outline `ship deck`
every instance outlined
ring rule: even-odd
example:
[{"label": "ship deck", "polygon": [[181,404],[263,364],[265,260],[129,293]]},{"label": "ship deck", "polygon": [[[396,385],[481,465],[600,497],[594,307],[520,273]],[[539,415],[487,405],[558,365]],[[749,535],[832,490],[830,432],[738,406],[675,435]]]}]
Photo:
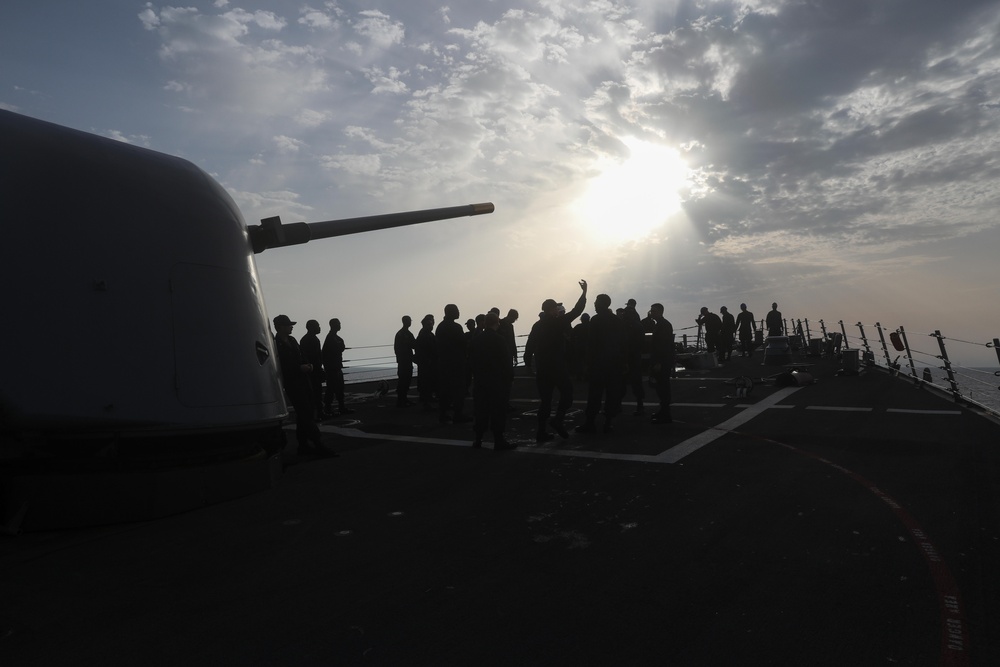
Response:
[{"label": "ship deck", "polygon": [[[0,663],[11,665],[202,664],[225,665],[688,665],[733,664],[816,665],[1000,665],[1000,424],[904,379],[876,370],[841,376],[833,359],[802,359],[816,382],[787,388],[759,380],[782,369],[760,365],[760,354],[716,369],[681,372],[673,382],[673,424],[655,425],[633,413],[631,392],[614,434],[577,434],[542,445],[534,444],[535,383],[525,374],[515,380],[508,434],[517,450],[473,449],[469,424],[443,424],[419,407],[395,408],[395,394],[377,396],[373,386],[354,386],[351,419],[330,419],[321,426],[338,459],[299,458],[291,437],[282,476],[268,491],[154,521],[77,530],[31,533],[0,539]],[[570,421],[581,424],[586,387],[578,383]],[[749,396],[737,398],[731,380],[740,375],[756,380]],[[647,416],[656,394],[648,389]]]}]

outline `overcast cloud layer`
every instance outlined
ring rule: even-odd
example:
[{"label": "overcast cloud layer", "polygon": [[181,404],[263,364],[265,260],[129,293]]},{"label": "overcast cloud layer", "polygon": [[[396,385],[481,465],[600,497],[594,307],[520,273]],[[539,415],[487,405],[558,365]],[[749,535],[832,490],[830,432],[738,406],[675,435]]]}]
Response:
[{"label": "overcast cloud layer", "polygon": [[[498,205],[492,218],[452,222],[264,253],[258,259],[270,311],[299,319],[341,317],[348,342],[388,342],[401,314],[440,313],[444,302],[458,303],[466,317],[495,305],[520,308],[525,332],[542,298],[572,301],[581,276],[619,303],[662,301],[677,326],[686,326],[699,305],[736,307],[746,300],[761,318],[773,299],[791,316],[850,321],[880,318],[919,329],[961,327],[962,335],[987,339],[999,334],[994,263],[1000,176],[1000,4],[993,2],[831,0],[720,2],[570,0],[463,2],[227,2],[185,4],[113,2],[92,8],[21,2],[0,11],[0,107],[186,157],[216,176],[235,197],[249,223],[277,214],[289,223],[485,201]],[[677,212],[668,209],[632,238],[601,237],[574,217],[573,206],[608,164],[627,162],[632,138],[677,151],[689,169]]]}]

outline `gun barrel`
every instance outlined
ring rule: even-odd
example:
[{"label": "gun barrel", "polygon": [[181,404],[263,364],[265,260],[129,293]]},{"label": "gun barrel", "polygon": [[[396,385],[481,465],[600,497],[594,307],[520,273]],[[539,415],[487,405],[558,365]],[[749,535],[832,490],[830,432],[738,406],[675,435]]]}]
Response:
[{"label": "gun barrel", "polygon": [[314,240],[410,225],[465,216],[488,214],[494,212],[494,205],[488,202],[467,205],[352,218],[306,223],[302,222],[283,225],[277,217],[262,220],[261,225],[247,227],[254,253],[259,253],[268,248],[280,247],[304,243]]}]

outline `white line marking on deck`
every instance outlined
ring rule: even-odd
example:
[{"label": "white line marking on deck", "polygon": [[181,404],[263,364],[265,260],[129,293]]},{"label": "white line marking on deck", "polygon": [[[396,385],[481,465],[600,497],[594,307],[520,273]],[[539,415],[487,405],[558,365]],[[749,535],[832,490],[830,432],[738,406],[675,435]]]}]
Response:
[{"label": "white line marking on deck", "polygon": [[[464,447],[471,447],[472,439],[463,440],[369,433],[357,429],[340,427],[328,425],[318,425],[321,432],[357,438],[425,444],[435,444]],[[583,450],[570,450],[550,448],[528,447],[518,447],[515,451],[526,453],[544,454],[564,456],[658,463],[663,462],[653,455],[623,454],[608,452],[599,452]],[[485,441],[484,448],[492,450],[492,443]]]},{"label": "white line marking on deck", "polygon": [[704,408],[708,407],[713,408],[717,408],[726,407],[727,404],[723,403],[671,403],[671,407],[695,407]]},{"label": "white line marking on deck", "polygon": [[656,456],[656,460],[669,463],[675,463],[685,457],[742,425],[795,392],[802,387],[786,387],[775,392],[764,399],[722,423],[686,440]]},{"label": "white line marking on deck", "polygon": [[835,411],[854,412],[869,412],[873,411],[873,408],[867,407],[857,407],[835,406],[806,406],[807,410]]},{"label": "white line marking on deck", "polygon": [[624,454],[609,452],[601,452],[586,450],[575,450],[548,448],[528,447],[518,447],[515,451],[526,453],[544,454],[562,456],[615,460],[644,462],[651,463],[662,463],[658,456],[654,455]]},{"label": "white line marking on deck", "polygon": [[[769,409],[794,409],[800,406],[792,405],[774,405]],[[742,409],[751,407],[756,404],[745,404],[736,404],[734,407]]]},{"label": "white line marking on deck", "polygon": [[320,432],[342,435],[348,437],[428,444],[437,444],[455,446],[471,447],[473,439],[459,440],[436,438],[431,438],[403,435],[396,435],[376,433],[368,433],[358,429],[339,427],[327,425],[319,425]]},{"label": "white line marking on deck", "polygon": [[894,413],[916,414],[937,415],[961,415],[962,411],[944,410],[933,410],[911,409],[900,409],[888,408],[885,412]]}]

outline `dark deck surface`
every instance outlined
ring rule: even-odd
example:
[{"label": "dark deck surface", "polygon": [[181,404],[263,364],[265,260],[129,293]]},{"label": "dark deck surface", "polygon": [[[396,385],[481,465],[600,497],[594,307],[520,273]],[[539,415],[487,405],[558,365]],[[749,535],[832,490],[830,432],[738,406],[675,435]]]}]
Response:
[{"label": "dark deck surface", "polygon": [[[290,443],[284,473],[273,490],[152,522],[0,539],[0,664],[7,665],[870,665],[1000,665],[1000,426],[910,382],[876,371],[840,378],[832,361],[810,360],[816,384],[787,388],[758,384],[747,398],[733,398],[732,377],[771,375],[780,369],[760,366],[760,355],[716,370],[684,373],[674,381],[674,424],[660,426],[633,415],[630,392],[615,434],[582,435],[535,446],[532,378],[517,378],[509,437],[521,447],[508,453],[472,448],[469,425],[444,425],[417,406],[397,410],[394,396],[355,395],[353,421],[329,420],[323,428],[340,459],[299,458]],[[575,409],[582,409],[586,387],[577,385]]]}]

